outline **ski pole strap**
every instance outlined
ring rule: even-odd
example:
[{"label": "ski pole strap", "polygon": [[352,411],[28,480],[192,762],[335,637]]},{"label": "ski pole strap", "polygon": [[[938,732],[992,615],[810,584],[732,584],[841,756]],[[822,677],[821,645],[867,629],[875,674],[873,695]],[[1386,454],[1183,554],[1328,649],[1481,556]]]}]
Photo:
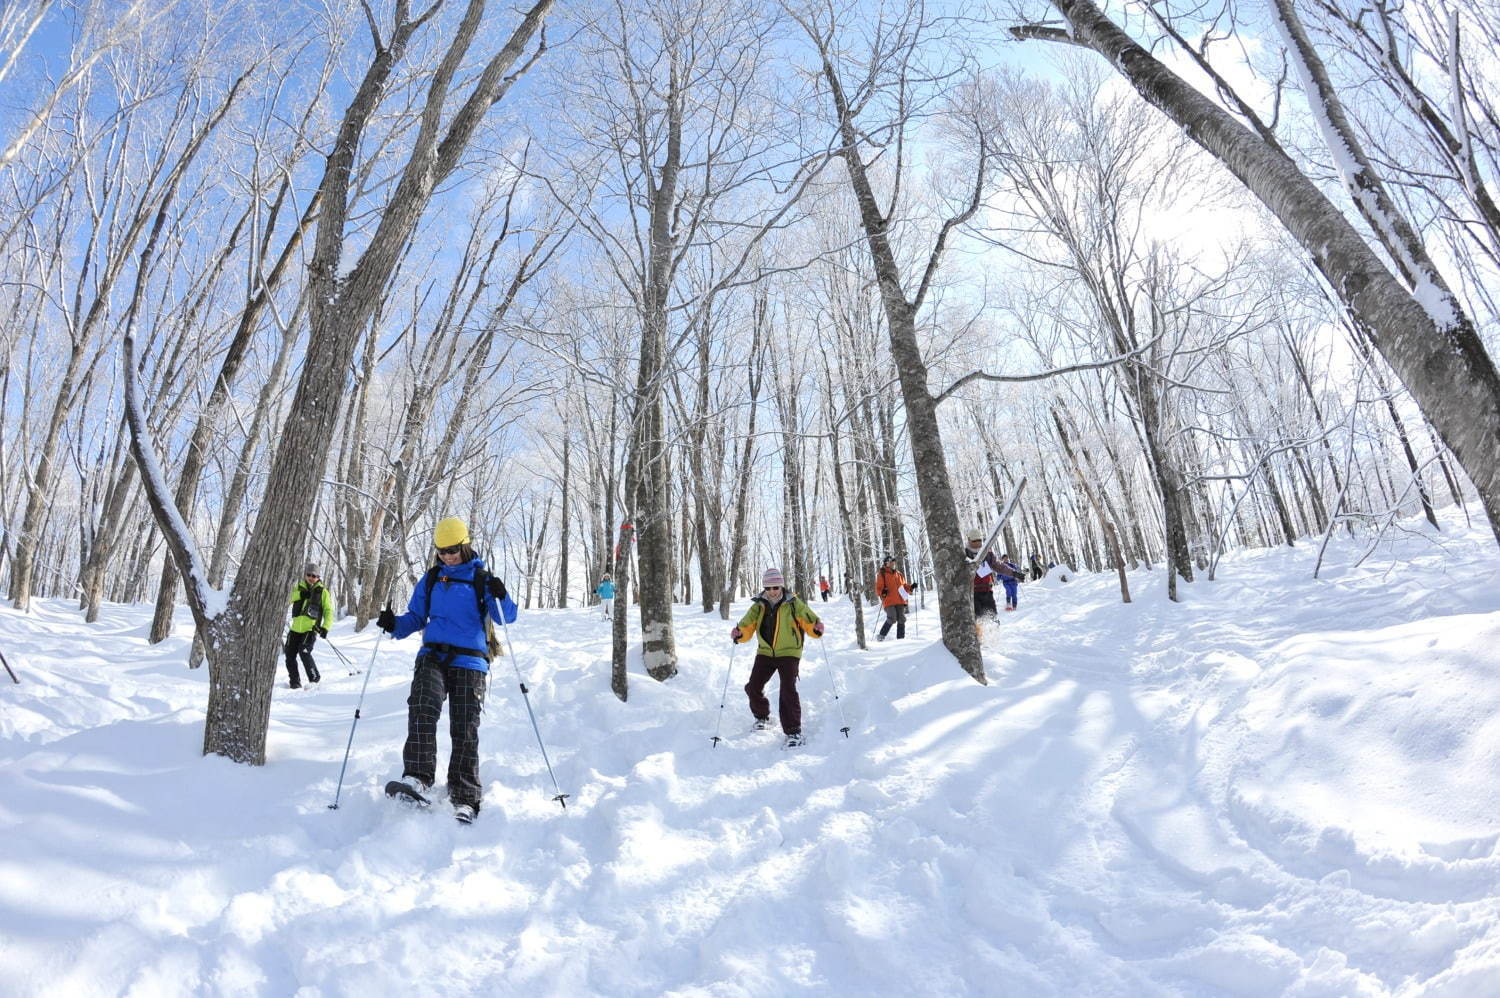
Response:
[{"label": "ski pole strap", "polygon": [[431,654],[436,665],[450,665],[457,656],[465,656],[478,657],[489,663],[490,657],[487,651],[435,642],[425,642],[422,646],[423,654]]}]

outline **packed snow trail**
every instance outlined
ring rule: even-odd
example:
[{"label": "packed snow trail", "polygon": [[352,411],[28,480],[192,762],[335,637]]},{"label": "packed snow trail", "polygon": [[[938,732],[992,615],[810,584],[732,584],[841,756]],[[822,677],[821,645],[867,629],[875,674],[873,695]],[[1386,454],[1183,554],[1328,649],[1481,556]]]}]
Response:
[{"label": "packed snow trail", "polygon": [[[1020,612],[1001,615],[987,642],[988,688],[971,682],[935,643],[936,612],[919,612],[906,637],[855,650],[848,602],[821,603],[851,738],[841,737],[821,651],[810,647],[800,680],[808,745],[783,752],[778,730],[753,731],[742,691],[751,656],[737,655],[718,748],[712,742],[733,623],[679,607],[680,676],[660,685],[633,667],[628,705],[609,694],[608,627],[595,609],[523,612],[511,633],[568,810],[557,805],[509,663],[496,663],[481,737],[485,808],[471,827],[450,820],[445,796],[420,812],[385,799],[383,783],[397,775],[415,640],[380,646],[338,811],[328,811],[362,677],[329,667],[314,690],[276,689],[265,768],[200,757],[207,674],[185,670],[187,624],[161,646],[144,645],[150,608],[112,606],[91,626],[63,601],[42,601],[30,616],[0,609],[0,643],[23,683],[0,687],[0,933],[7,994],[242,994],[769,995],[1348,995],[1500,993],[1500,808],[1500,559],[1483,530],[1457,536],[1405,536],[1355,569],[1356,546],[1339,547],[1323,581],[1308,580],[1311,552],[1298,548],[1226,557],[1216,582],[1184,586],[1185,604],[1167,604],[1160,572],[1133,575],[1134,605],[1120,605],[1112,575],[1022,586]],[[330,636],[354,661],[368,661],[375,639],[340,622]]]}]

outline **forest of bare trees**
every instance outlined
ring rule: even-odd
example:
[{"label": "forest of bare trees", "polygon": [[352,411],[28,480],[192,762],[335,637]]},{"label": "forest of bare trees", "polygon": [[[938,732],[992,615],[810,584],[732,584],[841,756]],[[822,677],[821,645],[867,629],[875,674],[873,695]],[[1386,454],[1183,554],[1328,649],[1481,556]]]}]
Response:
[{"label": "forest of bare trees", "polygon": [[986,681],[969,603],[963,532],[988,527],[1024,477],[1027,491],[1000,544],[1017,559],[1113,575],[1146,568],[1170,599],[1187,602],[1235,548],[1294,545],[1314,573],[1324,537],[1486,522],[1500,537],[1500,63],[1500,21],[1483,1],[1096,6],[1087,0],[975,5],[624,0],[503,6],[482,0],[377,0],[327,5],[21,0],[0,7],[0,269],[0,582],[18,610],[41,598],[71,599],[91,622],[106,601],[155,602],[154,642],[187,607],[211,686],[203,750],[261,764],[288,587],[301,560],[318,559],[341,609],[362,626],[424,569],[434,521],[460,515],[523,609],[585,605],[604,571],[621,590],[610,685],[622,701],[641,677],[670,682],[677,669],[673,614],[730,612],[773,564],[804,594],[826,575],[841,597],[869,598],[880,558],[893,554],[938,619],[955,667]]}]

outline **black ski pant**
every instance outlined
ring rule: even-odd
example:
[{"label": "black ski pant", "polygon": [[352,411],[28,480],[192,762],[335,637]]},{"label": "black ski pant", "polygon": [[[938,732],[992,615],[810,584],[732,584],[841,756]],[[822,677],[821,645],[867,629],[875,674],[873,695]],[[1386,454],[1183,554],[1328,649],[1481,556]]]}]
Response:
[{"label": "black ski pant", "polygon": [[796,686],[799,674],[800,658],[788,656],[780,657],[758,654],[754,661],[749,681],[744,687],[752,714],[758,719],[767,719],[770,713],[770,704],[763,692],[772,675],[779,675],[779,689],[778,710],[780,724],[784,733],[789,735],[801,732],[801,713],[800,698]]},{"label": "black ski pant", "polygon": [[999,615],[992,590],[974,590],[973,595],[974,608],[976,620],[987,618],[995,618]]},{"label": "black ski pant", "polygon": [[830,594],[829,590],[824,589],[820,591],[822,601],[828,601]]},{"label": "black ski pant", "polygon": [[319,683],[321,676],[311,653],[316,640],[316,632],[310,630],[306,632],[289,631],[284,646],[285,660],[291,688],[300,688],[301,684],[297,662],[300,658],[309,683]]},{"label": "black ski pant", "polygon": [[432,654],[422,653],[417,659],[408,702],[408,734],[403,751],[403,775],[430,785],[435,783],[437,746],[436,733],[444,699],[448,701],[451,748],[447,777],[450,801],[454,805],[469,804],[478,812],[483,788],[478,776],[479,728],[487,685],[487,673],[472,669],[438,664]]},{"label": "black ski pant", "polygon": [[894,604],[885,608],[886,619],[878,634],[881,638],[885,637],[894,623],[896,627],[896,635],[898,639],[904,639],[907,606],[903,604]]}]

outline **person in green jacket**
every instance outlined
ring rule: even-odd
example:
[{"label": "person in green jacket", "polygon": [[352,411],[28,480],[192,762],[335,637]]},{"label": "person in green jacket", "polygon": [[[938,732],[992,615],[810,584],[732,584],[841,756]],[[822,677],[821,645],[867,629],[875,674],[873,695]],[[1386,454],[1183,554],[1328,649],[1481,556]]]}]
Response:
[{"label": "person in green jacket", "polygon": [[297,663],[299,656],[304,667],[309,685],[318,683],[321,677],[311,653],[317,635],[325,636],[333,621],[333,602],[330,592],[321,582],[318,566],[311,561],[304,565],[302,580],[293,587],[289,601],[292,606],[292,618],[284,648],[290,687],[295,690],[301,687]]},{"label": "person in green jacket", "polygon": [[808,605],[785,587],[784,577],[779,569],[769,567],[763,575],[763,592],[754,598],[748,611],[731,633],[732,640],[738,643],[757,637],[758,646],[749,681],[744,687],[757,730],[769,725],[770,704],[763,691],[772,675],[779,675],[778,715],[788,748],[803,744],[800,700],[796,686],[804,640],[807,633],[821,639],[825,626]]}]

